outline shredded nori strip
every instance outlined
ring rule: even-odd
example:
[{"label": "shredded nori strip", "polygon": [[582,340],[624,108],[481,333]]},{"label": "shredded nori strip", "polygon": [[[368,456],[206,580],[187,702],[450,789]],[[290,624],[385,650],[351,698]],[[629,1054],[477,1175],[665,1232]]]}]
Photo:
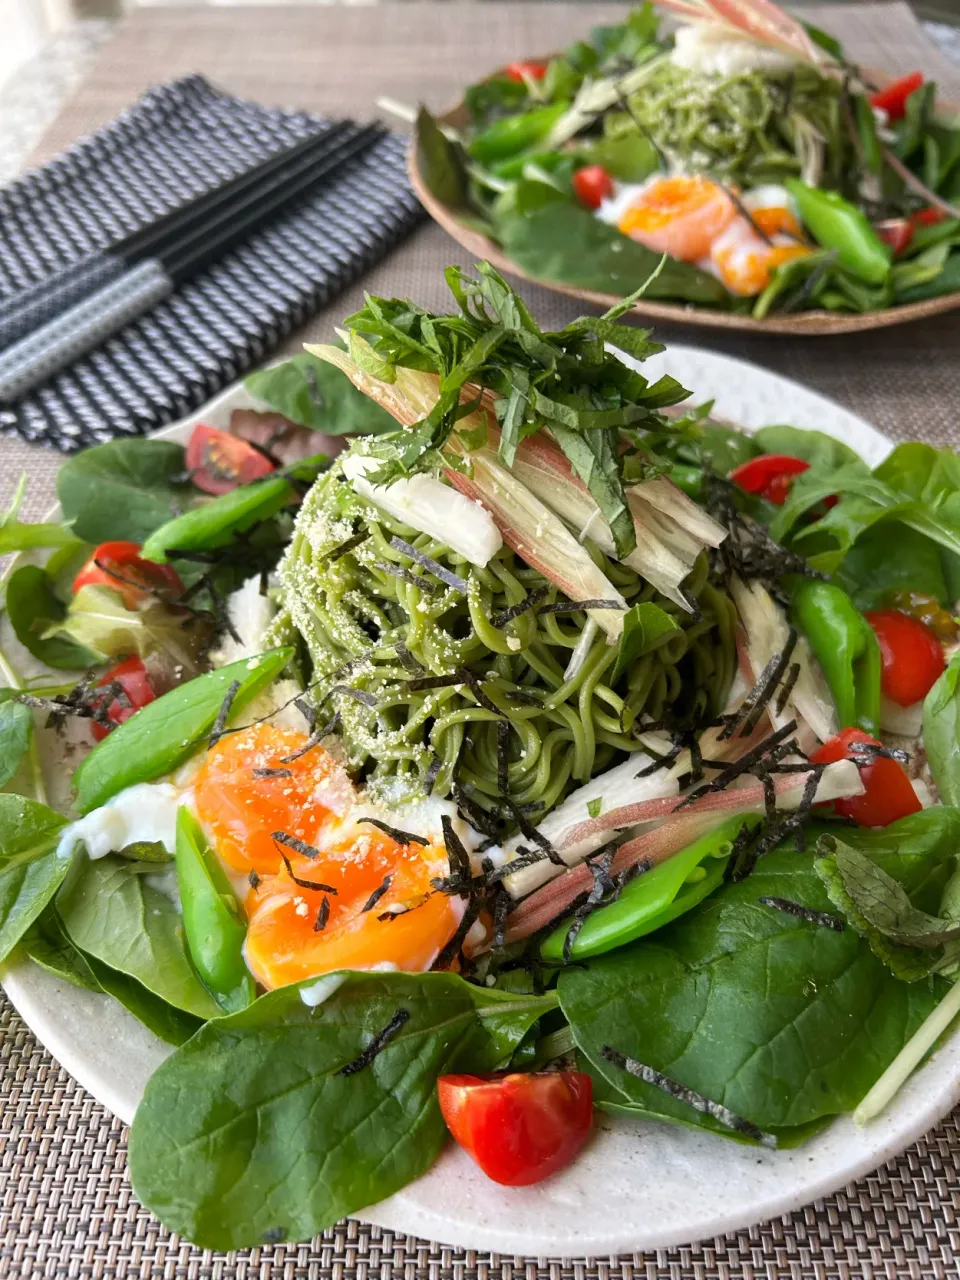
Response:
[{"label": "shredded nori strip", "polygon": [[319,891],[335,895],[337,895],[338,890],[334,887],[324,883],[310,881],[297,877],[293,871],[289,857],[281,851],[281,857],[290,878],[297,886],[305,889]]},{"label": "shredded nori strip", "polygon": [[468,588],[466,580],[446,568],[398,536],[392,536],[390,543],[392,547],[417,563],[447,585],[465,595],[467,594]]},{"label": "shredded nori strip", "polygon": [[467,904],[457,930],[440,952],[432,966],[432,970],[445,969],[459,956],[466,937],[479,915],[483,902],[475,896]]},{"label": "shredded nori strip", "polygon": [[319,932],[324,930],[328,922],[330,914],[330,904],[328,896],[324,896],[321,902],[313,927],[313,932]]},{"label": "shredded nori strip", "polygon": [[680,736],[665,755],[657,755],[648,747],[644,746],[644,751],[653,757],[653,762],[639,771],[635,776],[637,779],[651,776],[674,762],[685,748],[684,736]]},{"label": "shredded nori strip", "polygon": [[465,887],[465,892],[470,892],[472,884],[472,872],[469,855],[465,847],[453,827],[451,819],[447,815],[443,815],[441,820],[444,842],[449,862],[451,873],[450,880],[462,882]]},{"label": "shredded nori strip", "polygon": [[464,683],[463,675],[457,671],[441,675],[416,676],[407,683],[411,692],[427,691],[439,688],[448,687]]},{"label": "shredded nori strip", "polygon": [[766,1148],[777,1149],[777,1140],[775,1135],[765,1132],[756,1125],[722,1105],[687,1087],[651,1067],[625,1055],[608,1046],[603,1046],[600,1052],[604,1060],[690,1106],[701,1114],[707,1114],[726,1127],[750,1137]]},{"label": "shredded nori strip", "polygon": [[368,529],[364,529],[346,540],[328,553],[326,558],[328,563],[333,563],[371,537]]},{"label": "shredded nori strip", "polygon": [[757,899],[758,904],[767,906],[808,922],[839,932],[844,932],[847,923],[840,917],[834,914],[813,909],[795,901],[773,896],[762,896]]},{"label": "shredded nori strip", "polygon": [[875,743],[861,742],[854,742],[849,745],[848,751],[855,761],[857,756],[892,759],[903,765],[909,764],[911,758],[909,753],[902,749],[892,748]]},{"label": "shredded nori strip", "polygon": [[781,715],[799,677],[801,668],[799,662],[794,662],[790,666],[779,688],[775,704],[775,714]]},{"label": "shredded nori strip", "polygon": [[240,688],[240,680],[233,680],[227,690],[211,730],[208,741],[208,747],[212,748],[223,736],[235,696]]},{"label": "shredded nori strip", "polygon": [[387,873],[381,883],[371,894],[365,904],[361,909],[361,913],[366,913],[373,909],[388,890],[392,882],[392,876]]},{"label": "shredded nori strip", "polygon": [[503,720],[497,722],[497,770],[498,792],[503,798],[509,798],[509,743],[511,730],[509,721]]},{"label": "shredded nori strip", "polygon": [[509,623],[542,603],[548,595],[550,590],[548,585],[535,590],[527,595],[525,599],[491,616],[490,621],[492,626],[497,629],[501,629]]},{"label": "shredded nori strip", "polygon": [[295,836],[280,830],[271,832],[271,838],[275,841],[283,844],[305,857],[316,860],[320,855],[320,850]]},{"label": "shredded nori strip", "polygon": [[373,709],[378,706],[378,698],[371,693],[343,684],[337,684],[330,689],[328,696],[336,694],[346,696],[359,703]]},{"label": "shredded nori strip", "polygon": [[485,879],[488,886],[492,886],[503,881],[507,877],[537,863],[547,860],[547,855],[542,849],[532,850],[523,848],[518,852],[518,856],[496,868],[491,866],[485,873]]},{"label": "shredded nori strip", "polygon": [[442,759],[435,753],[433,753],[424,780],[424,795],[430,796],[436,783],[438,777],[443,765]]},{"label": "shredded nori strip", "polygon": [[426,847],[430,843],[428,839],[391,826],[385,822],[370,817],[359,818],[359,823],[372,825],[393,839],[398,844],[403,845],[418,844]]},{"label": "shredded nori strip", "polygon": [[344,1076],[351,1076],[368,1067],[386,1046],[390,1040],[410,1018],[409,1012],[401,1007],[394,1015],[385,1027],[374,1035],[369,1044],[358,1057],[338,1070],[336,1074]]},{"label": "shredded nori strip", "polygon": [[415,674],[422,674],[424,670],[423,666],[413,654],[402,640],[398,639],[395,644],[397,658],[401,665],[407,672]]},{"label": "shredded nori strip", "polygon": [[732,719],[719,735],[721,740],[728,739],[739,730],[740,736],[745,737],[755,728],[769,701],[783,677],[798,639],[796,630],[791,628],[783,650],[769,659],[753,688],[749,691]]},{"label": "shredded nori strip", "polygon": [[512,898],[500,885],[499,890],[494,894],[493,903],[493,936],[491,944],[491,951],[495,954],[503,951],[505,944],[505,938],[507,918],[512,905]]},{"label": "shredded nori strip", "polygon": [[521,706],[527,706],[537,708],[544,708],[544,703],[542,699],[522,689],[506,690],[503,695],[511,702]]},{"label": "shredded nori strip", "polygon": [[564,938],[562,956],[564,964],[569,964],[572,958],[572,947],[589,914],[603,903],[606,893],[616,894],[616,884],[610,876],[610,867],[616,852],[616,844],[611,842],[597,854],[587,860],[587,865],[593,877],[593,886],[581,905],[577,908]]},{"label": "shredded nori strip", "polygon": [[395,577],[414,585],[427,594],[434,595],[440,592],[442,588],[422,575],[414,573],[402,566],[392,564],[386,561],[377,561],[374,566],[394,577]]},{"label": "shredded nori strip", "polygon": [[202,580],[213,605],[213,611],[217,622],[228,634],[233,641],[239,645],[244,643],[231,620],[226,601],[220,592],[212,576],[208,574]]},{"label": "shredded nori strip", "polygon": [[530,823],[518,805],[508,799],[508,808],[524,838],[536,844],[546,855],[553,864],[564,867],[567,865],[547,837]]},{"label": "shredded nori strip", "polygon": [[780,729],[775,731],[738,760],[729,765],[714,779],[703,784],[679,802],[673,812],[680,810],[707,794],[723,790],[744,773],[748,773],[787,738],[797,729],[796,720],[791,720]]},{"label": "shredded nori strip", "polygon": [[610,599],[587,599],[579,602],[561,601],[541,606],[537,609],[538,614],[565,614],[590,610],[607,609],[607,610],[626,611],[627,607],[626,603],[620,600]]},{"label": "shredded nori strip", "polygon": [[467,668],[458,668],[463,681],[468,687],[480,706],[501,718],[505,714],[484,692],[479,677]]},{"label": "shredded nori strip", "polygon": [[747,849],[743,857],[733,858],[728,866],[733,865],[729,878],[733,883],[739,883],[752,872],[758,860],[777,846],[791,833],[795,833],[798,852],[803,852],[806,846],[802,824],[808,819],[825,764],[810,764],[810,773],[806,781],[800,801],[796,811],[766,824],[766,828],[756,833],[755,843]]},{"label": "shredded nori strip", "polygon": [[292,771],[285,768],[275,768],[268,767],[264,768],[254,768],[253,775],[254,779],[289,778],[293,776]]},{"label": "shredded nori strip", "polygon": [[451,793],[464,819],[479,832],[498,843],[501,837],[500,825],[493,816],[486,811],[473,799],[459,782],[455,780],[452,784]]},{"label": "shredded nori strip", "polygon": [[302,697],[298,696],[293,700],[293,704],[304,717],[307,723],[308,729],[312,735],[316,728],[317,714],[316,709],[312,706]]},{"label": "shredded nori strip", "polygon": [[313,733],[306,743],[294,753],[280,759],[283,764],[292,763],[319,745],[324,738],[335,731],[340,723],[340,713],[336,712],[330,720],[322,727]]},{"label": "shredded nori strip", "polygon": [[255,890],[260,886],[261,879],[256,870],[251,870],[248,875],[248,881],[251,887]]}]

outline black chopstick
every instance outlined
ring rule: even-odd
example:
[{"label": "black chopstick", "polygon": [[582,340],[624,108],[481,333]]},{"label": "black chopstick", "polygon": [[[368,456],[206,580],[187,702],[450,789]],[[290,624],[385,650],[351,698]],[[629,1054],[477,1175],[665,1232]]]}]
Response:
[{"label": "black chopstick", "polygon": [[269,172],[266,180],[243,188],[237,205],[212,202],[204,218],[180,220],[172,237],[165,237],[155,253],[126,265],[121,274],[37,328],[0,353],[0,405],[13,403],[171,294],[178,285],[231,248],[305,192],[386,135],[383,125],[362,126],[348,122],[342,130],[328,131],[326,149],[305,151],[295,164]]},{"label": "black chopstick", "polygon": [[270,181],[295,175],[314,153],[327,150],[351,129],[350,121],[337,121],[273,153],[265,160],[164,215],[106,248],[86,255],[28,288],[0,301],[0,350],[23,337],[66,309],[73,303],[115,280],[137,262],[158,253],[164,244],[176,242],[193,227],[199,228],[220,209],[227,208]]}]

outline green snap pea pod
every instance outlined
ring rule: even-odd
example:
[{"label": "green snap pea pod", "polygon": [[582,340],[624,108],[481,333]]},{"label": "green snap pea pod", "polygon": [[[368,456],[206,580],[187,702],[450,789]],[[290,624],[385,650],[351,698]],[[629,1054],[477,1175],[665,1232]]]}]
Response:
[{"label": "green snap pea pod", "polygon": [[806,636],[823,670],[835,704],[841,728],[858,727],[873,735],[877,733],[879,725],[881,656],[876,634],[845,592],[833,583],[805,579],[792,595],[791,612],[794,623]]},{"label": "green snap pea pod", "polygon": [[785,184],[796,204],[802,220],[819,244],[835,252],[840,265],[869,284],[881,285],[889,278],[893,251],[880,238],[862,211],[835,192],[810,186],[797,179],[787,178]]},{"label": "green snap pea pod", "polygon": [[185,937],[190,957],[198,974],[217,1002],[228,1013],[239,1012],[253,1002],[256,994],[254,981],[245,964],[242,950],[246,935],[246,926],[230,883],[214,852],[207,845],[198,822],[188,809],[181,807],[177,814],[176,843],[176,865]]},{"label": "green snap pea pod", "polygon": [[692,465],[675,463],[670,466],[668,473],[670,480],[691,497],[697,498],[701,496],[703,481],[703,469]]},{"label": "green snap pea pod", "polygon": [[[757,825],[761,815],[739,814],[727,819],[687,847],[627,884],[614,903],[596,909],[585,920],[570,949],[572,958],[577,960],[607,952],[653,932],[689,910],[716,889],[722,881],[727,858],[732,850],[732,842],[744,825]],[[570,925],[570,919],[560,924],[540,947],[545,959],[560,960]]]},{"label": "green snap pea pod", "polygon": [[84,814],[104,804],[110,797],[133,784],[153,780],[177,767],[196,750],[212,727],[233,681],[240,682],[232,702],[232,711],[239,710],[277,677],[295,653],[290,647],[269,651],[252,659],[244,659],[198,677],[174,689],[145,706],[109,733],[83,760],[74,773],[77,809]]},{"label": "green snap pea pod", "polygon": [[166,561],[171,550],[207,550],[227,544],[236,533],[272,516],[288,503],[295,491],[286,476],[278,475],[233,490],[190,510],[160,526],[147,540],[141,551],[142,558],[162,563]]},{"label": "green snap pea pod", "polygon": [[556,123],[567,110],[567,105],[561,102],[498,120],[489,126],[470,142],[468,149],[471,156],[483,165],[493,165],[534,147],[544,141]]}]

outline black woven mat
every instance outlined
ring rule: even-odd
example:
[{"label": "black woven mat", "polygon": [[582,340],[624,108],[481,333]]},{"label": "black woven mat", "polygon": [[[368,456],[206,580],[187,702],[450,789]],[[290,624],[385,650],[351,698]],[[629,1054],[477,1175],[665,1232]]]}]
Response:
[{"label": "black woven mat", "polygon": [[[404,139],[390,134],[340,170],[334,178],[101,347],[0,416],[0,430],[70,451],[114,437],[153,431],[191,411],[258,362],[291,331],[385,255],[424,215],[405,178]],[[225,94],[197,74],[151,90],[122,116],[41,169],[30,172],[0,192],[0,298],[23,288],[94,248],[103,247],[319,127],[324,122],[306,113],[268,108]]]}]

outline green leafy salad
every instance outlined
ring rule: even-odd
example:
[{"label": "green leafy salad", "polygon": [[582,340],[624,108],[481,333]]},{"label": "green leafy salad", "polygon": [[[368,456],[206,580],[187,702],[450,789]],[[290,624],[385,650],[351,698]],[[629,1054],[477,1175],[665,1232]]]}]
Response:
[{"label": "green leafy salad", "polygon": [[452,1137],[492,1180],[515,1187],[560,1174],[590,1139],[596,1107],[631,1125],[680,1124],[704,1131],[704,1139],[789,1149],[850,1110],[864,1124],[887,1106],[960,1010],[960,663],[953,603],[960,593],[960,463],[953,451],[902,443],[874,468],[821,432],[774,424],[749,434],[715,417],[671,377],[645,378],[643,359],[663,349],[612,311],[547,333],[487,262],[472,275],[449,268],[450,315],[375,296],[344,323],[340,344],[318,347],[249,379],[251,407],[194,428],[188,441],[117,440],[67,459],[59,475],[60,520],[25,524],[15,502],[0,526],[6,568],[0,709],[0,959],[46,970],[69,1002],[73,985],[115,1000],[171,1048],[146,1088],[129,1136],[133,1188],[165,1225],[204,1247],[227,1249],[305,1238],[416,1180]]},{"label": "green leafy salad", "polygon": [[668,260],[647,293],[648,299],[737,312],[758,318],[811,310],[863,314],[950,294],[960,289],[960,115],[938,104],[936,86],[917,71],[878,88],[868,72],[851,64],[835,39],[766,3],[721,4],[708,0],[661,0],[687,23],[664,37],[650,0],[617,27],[600,27],[552,58],[518,60],[467,89],[462,110],[440,123],[423,108],[417,119],[418,166],[427,189],[463,226],[487,234],[525,274],[538,280],[620,297],[640,286],[665,253]]}]

